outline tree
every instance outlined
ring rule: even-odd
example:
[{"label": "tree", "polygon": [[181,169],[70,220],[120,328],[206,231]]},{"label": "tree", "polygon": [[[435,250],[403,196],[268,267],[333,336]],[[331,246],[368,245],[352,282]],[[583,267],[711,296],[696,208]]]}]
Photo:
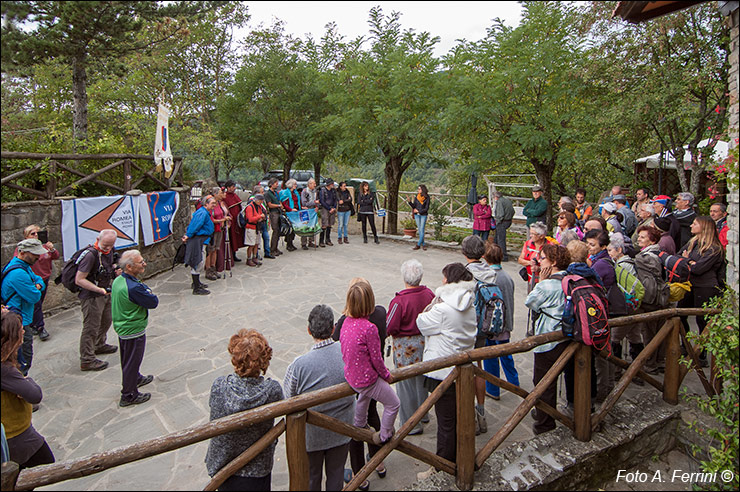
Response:
[{"label": "tree", "polygon": [[367,51],[351,50],[347,52],[337,72],[340,87],[329,94],[329,101],[340,111],[325,118],[325,123],[338,131],[341,137],[337,144],[336,152],[345,158],[357,160],[363,155],[381,155],[385,163],[385,175],[389,201],[388,205],[390,232],[395,235],[397,228],[398,192],[403,173],[423,154],[434,147],[439,136],[438,119],[443,99],[443,83],[437,70],[439,63],[431,51],[440,38],[430,36],[427,32],[416,34],[410,30],[402,32],[397,11],[385,17],[380,8],[376,7],[370,10],[369,19],[371,48]]},{"label": "tree", "polygon": [[[2,15],[6,20],[2,28],[2,72],[11,70],[15,67],[29,66],[44,63],[49,60],[61,59],[72,68],[73,116],[74,137],[78,140],[86,140],[88,128],[88,70],[91,65],[106,65],[131,52],[143,51],[184,32],[184,21],[175,21],[170,16],[195,16],[213,7],[214,2],[174,2],[164,5],[158,2],[116,1],[5,1],[0,3]],[[159,29],[153,37],[143,40],[137,37],[137,33],[142,29],[147,21],[159,21]]]}]

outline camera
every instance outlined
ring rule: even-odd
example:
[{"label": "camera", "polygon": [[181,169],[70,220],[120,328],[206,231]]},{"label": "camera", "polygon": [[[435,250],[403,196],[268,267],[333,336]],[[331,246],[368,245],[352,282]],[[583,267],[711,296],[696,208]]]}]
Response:
[{"label": "camera", "polygon": [[112,290],[111,287],[106,287],[105,290],[107,293],[111,293]]}]

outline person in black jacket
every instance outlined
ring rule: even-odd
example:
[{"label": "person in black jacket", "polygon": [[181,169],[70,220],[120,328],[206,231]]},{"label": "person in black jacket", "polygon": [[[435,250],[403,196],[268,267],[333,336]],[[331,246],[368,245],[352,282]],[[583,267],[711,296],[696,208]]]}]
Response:
[{"label": "person in black jacket", "polygon": [[337,205],[338,228],[338,245],[343,243],[348,244],[348,234],[347,229],[350,216],[354,210],[352,202],[352,198],[345,181],[340,182],[340,183],[336,193],[338,206]]},{"label": "person in black jacket", "polygon": [[[691,272],[690,281],[692,285],[691,289],[679,303],[677,307],[692,307],[701,308],[705,302],[720,294],[718,286],[719,282],[717,274],[724,260],[724,251],[720,242],[714,222],[709,216],[699,216],[694,219],[690,229],[693,237],[679,250],[678,254],[690,260]],[[700,334],[704,329],[707,323],[704,316],[696,316]],[[681,320],[685,330],[689,331],[687,317],[683,316]],[[701,354],[702,365],[706,365],[706,354]]]},{"label": "person in black jacket", "polygon": [[423,248],[423,250],[428,249],[424,241],[425,233],[425,227],[427,220],[430,202],[430,199],[427,188],[424,184],[420,184],[417,190],[417,194],[414,198],[408,202],[412,209],[416,223],[419,235],[419,240],[417,244],[413,249],[416,250]]},{"label": "person in black jacket", "polygon": [[686,192],[682,192],[677,194],[675,201],[675,209],[673,214],[680,226],[679,241],[675,244],[678,250],[688,243],[692,236],[690,229],[693,222],[697,215],[693,208],[694,202],[694,196],[690,193]]},{"label": "person in black jacket", "polygon": [[374,220],[375,199],[375,195],[370,191],[368,182],[362,182],[360,186],[360,191],[357,198],[358,206],[358,218],[362,223],[363,242],[367,243],[367,224],[369,221],[373,234],[375,243],[379,245],[379,241]]}]

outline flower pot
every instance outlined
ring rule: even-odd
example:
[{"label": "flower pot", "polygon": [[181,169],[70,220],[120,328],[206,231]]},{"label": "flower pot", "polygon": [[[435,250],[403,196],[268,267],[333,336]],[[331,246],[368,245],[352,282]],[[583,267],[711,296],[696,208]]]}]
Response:
[{"label": "flower pot", "polygon": [[416,237],[416,235],[417,229],[403,229],[404,236],[405,235],[412,237]]}]

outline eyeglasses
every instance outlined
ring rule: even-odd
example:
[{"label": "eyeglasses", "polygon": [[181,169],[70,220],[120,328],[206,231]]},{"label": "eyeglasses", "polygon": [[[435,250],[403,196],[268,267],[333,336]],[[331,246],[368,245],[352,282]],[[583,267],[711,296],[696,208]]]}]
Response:
[{"label": "eyeglasses", "polygon": [[38,231],[34,231],[34,232],[29,233],[29,235],[34,236],[38,236]]}]

